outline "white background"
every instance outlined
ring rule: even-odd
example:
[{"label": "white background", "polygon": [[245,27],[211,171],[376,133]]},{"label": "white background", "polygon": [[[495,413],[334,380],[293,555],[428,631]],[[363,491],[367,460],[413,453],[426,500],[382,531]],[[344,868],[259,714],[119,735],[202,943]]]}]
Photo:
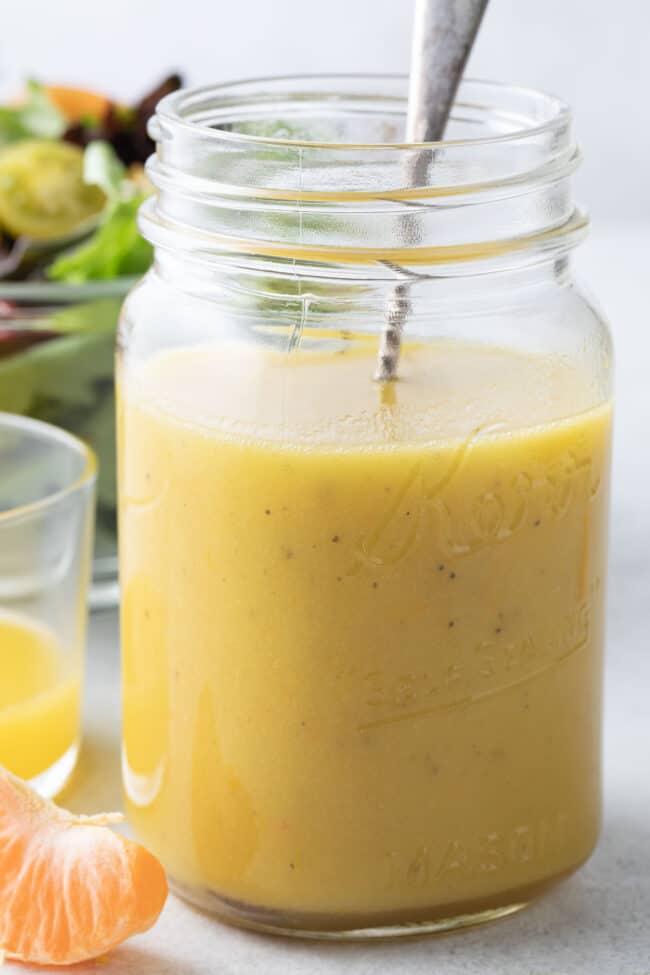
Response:
[{"label": "white background", "polygon": [[[192,84],[271,74],[338,71],[407,72],[409,64],[413,0],[61,0],[7,0],[2,6],[2,31],[0,35],[0,88],[5,90],[25,75],[92,85],[122,98],[134,98],[171,68],[181,70]],[[585,163],[578,179],[578,194],[597,221],[650,219],[650,2],[646,0],[491,0],[468,74],[541,87],[565,97],[575,107],[577,130],[585,151]]]}]

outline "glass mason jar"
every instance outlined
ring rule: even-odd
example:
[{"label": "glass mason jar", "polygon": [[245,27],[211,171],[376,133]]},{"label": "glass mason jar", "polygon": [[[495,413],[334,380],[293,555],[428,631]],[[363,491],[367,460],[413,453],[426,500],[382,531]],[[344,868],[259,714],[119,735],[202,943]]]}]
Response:
[{"label": "glass mason jar", "polygon": [[[611,347],[606,325],[572,280],[569,253],[585,234],[586,218],[573,204],[570,185],[578,154],[566,105],[534,91],[469,81],[462,84],[445,143],[421,147],[399,144],[406,111],[407,79],[357,76],[275,79],[180,92],[161,102],[153,127],[158,150],[148,169],[158,194],[142,208],[142,230],[156,247],[155,267],[125,302],[119,335],[120,514],[124,704],[123,769],[127,807],[135,832],[162,858],[179,892],[225,919],[265,931],[322,937],[397,935],[462,926],[516,911],[577,868],[591,853],[599,832],[601,697],[611,412]],[[403,317],[404,331],[396,382],[374,380],[382,330]]]}]

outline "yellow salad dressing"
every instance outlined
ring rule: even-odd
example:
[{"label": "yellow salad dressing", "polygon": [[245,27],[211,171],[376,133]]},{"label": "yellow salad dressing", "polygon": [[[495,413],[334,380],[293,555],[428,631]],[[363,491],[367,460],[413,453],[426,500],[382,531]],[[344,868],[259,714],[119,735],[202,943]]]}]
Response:
[{"label": "yellow salad dressing", "polygon": [[322,928],[346,918],[362,923],[452,914],[528,898],[588,857],[600,828],[599,699],[603,629],[610,415],[577,369],[556,359],[459,341],[404,346],[399,381],[382,390],[373,380],[375,346],[359,342],[346,350],[322,341],[322,351],[277,352],[232,345],[164,351],[121,376],[120,409],[125,788],[130,820],[182,887],[256,909],[317,917]]},{"label": "yellow salad dressing", "polygon": [[0,611],[0,764],[22,778],[31,779],[46,771],[76,745],[79,737],[81,686],[81,674],[71,665],[70,654],[66,653],[50,630],[20,614]]}]

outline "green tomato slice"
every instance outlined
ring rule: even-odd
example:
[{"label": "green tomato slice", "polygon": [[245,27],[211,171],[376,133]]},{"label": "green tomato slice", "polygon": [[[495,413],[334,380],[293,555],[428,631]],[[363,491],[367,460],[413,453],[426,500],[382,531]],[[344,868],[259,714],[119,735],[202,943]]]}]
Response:
[{"label": "green tomato slice", "polygon": [[91,223],[105,205],[106,197],[99,187],[85,183],[83,179],[83,151],[75,145],[49,140],[26,140],[12,144],[0,152],[0,226],[14,237],[24,236],[36,240],[52,240],[66,237]]}]

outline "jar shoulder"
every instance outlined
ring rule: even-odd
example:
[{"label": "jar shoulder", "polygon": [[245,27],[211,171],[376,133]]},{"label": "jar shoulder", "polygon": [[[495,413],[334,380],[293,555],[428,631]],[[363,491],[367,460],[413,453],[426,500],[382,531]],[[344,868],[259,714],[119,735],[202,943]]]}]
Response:
[{"label": "jar shoulder", "polygon": [[[386,291],[365,287],[341,295],[340,281],[324,287],[314,300],[313,292],[271,275],[260,285],[259,278],[252,285],[236,275],[209,280],[179,276],[169,280],[153,268],[128,295],[122,310],[119,333],[119,351],[133,362],[143,361],[162,350],[188,345],[262,341],[286,348],[298,332],[301,336],[345,333],[379,335],[386,310]],[[509,287],[507,280],[501,283],[473,281],[463,288],[463,282],[427,282],[412,291],[407,341],[451,340],[512,348],[517,351],[559,358],[586,373],[603,396],[609,394],[613,361],[612,341],[607,319],[583,281],[566,273],[558,280],[550,275],[527,287]]]}]

